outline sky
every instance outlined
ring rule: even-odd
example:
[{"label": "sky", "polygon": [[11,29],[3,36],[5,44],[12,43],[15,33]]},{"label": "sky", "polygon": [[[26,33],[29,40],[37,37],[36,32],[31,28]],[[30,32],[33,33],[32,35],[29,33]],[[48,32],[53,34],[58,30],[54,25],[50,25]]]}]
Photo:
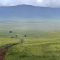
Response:
[{"label": "sky", "polygon": [[60,7],[60,0],[0,0],[0,6],[14,6],[23,4],[36,6],[45,7],[57,7],[55,8]]}]

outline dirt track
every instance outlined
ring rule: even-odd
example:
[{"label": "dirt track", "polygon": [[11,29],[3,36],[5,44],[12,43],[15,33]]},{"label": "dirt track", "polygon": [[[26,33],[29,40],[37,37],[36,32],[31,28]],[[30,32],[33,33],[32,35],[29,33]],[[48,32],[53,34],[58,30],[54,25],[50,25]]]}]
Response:
[{"label": "dirt track", "polygon": [[4,46],[3,45],[0,49],[0,60],[5,60],[5,56],[9,49],[10,48],[13,46],[19,44],[17,43],[13,44],[8,44]]}]

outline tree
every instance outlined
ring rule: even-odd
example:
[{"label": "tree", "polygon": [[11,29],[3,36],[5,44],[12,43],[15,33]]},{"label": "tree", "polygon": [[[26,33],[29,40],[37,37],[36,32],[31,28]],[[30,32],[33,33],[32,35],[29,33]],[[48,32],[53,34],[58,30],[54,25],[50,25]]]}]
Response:
[{"label": "tree", "polygon": [[16,39],[18,36],[19,35],[15,35]]},{"label": "tree", "polygon": [[25,37],[27,37],[26,33],[24,36]]},{"label": "tree", "polygon": [[13,33],[13,31],[9,31],[9,33]]}]

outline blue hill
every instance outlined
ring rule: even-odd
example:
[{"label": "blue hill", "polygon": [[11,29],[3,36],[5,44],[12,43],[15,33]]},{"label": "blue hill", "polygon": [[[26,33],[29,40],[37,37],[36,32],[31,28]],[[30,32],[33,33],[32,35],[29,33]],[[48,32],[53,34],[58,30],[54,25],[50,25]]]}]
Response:
[{"label": "blue hill", "polygon": [[40,7],[28,5],[19,5],[19,6],[5,7],[0,7],[0,18],[10,18],[14,17],[21,18],[60,18],[60,8],[54,8],[44,7]]}]

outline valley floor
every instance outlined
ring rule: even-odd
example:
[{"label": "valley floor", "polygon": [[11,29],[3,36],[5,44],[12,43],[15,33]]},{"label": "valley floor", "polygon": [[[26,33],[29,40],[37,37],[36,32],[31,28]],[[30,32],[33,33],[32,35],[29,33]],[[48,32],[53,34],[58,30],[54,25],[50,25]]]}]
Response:
[{"label": "valley floor", "polygon": [[[9,49],[5,57],[5,60],[60,60],[60,32],[20,32],[8,33],[4,32],[6,33],[0,33],[0,47],[5,46],[3,45],[10,44],[19,43],[19,44],[14,46]],[[15,35],[18,34],[17,36]]]}]

